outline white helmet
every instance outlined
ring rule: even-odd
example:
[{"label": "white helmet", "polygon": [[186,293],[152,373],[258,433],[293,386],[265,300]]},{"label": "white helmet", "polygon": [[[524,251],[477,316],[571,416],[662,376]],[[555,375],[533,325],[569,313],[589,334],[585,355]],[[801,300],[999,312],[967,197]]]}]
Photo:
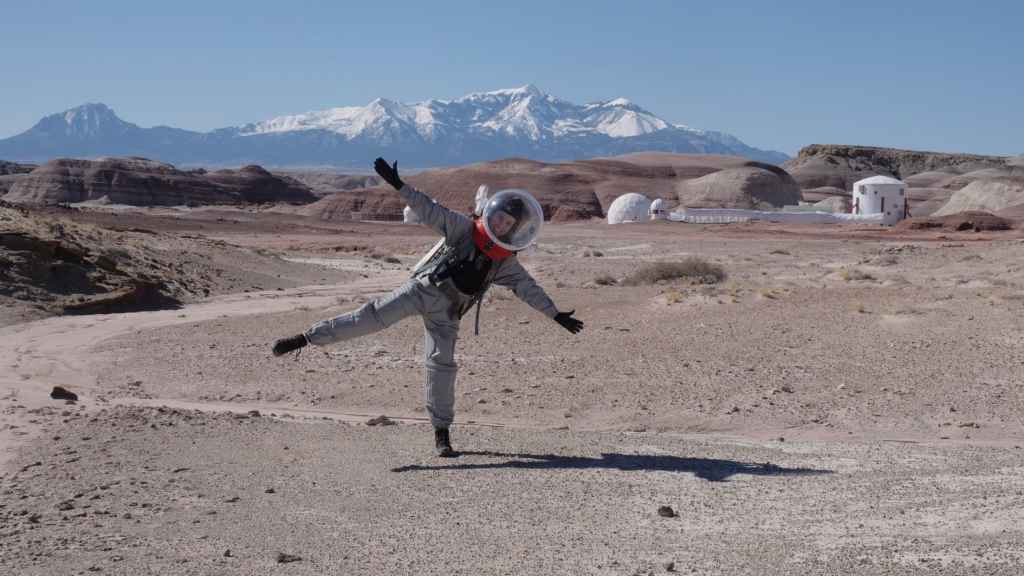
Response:
[{"label": "white helmet", "polygon": [[491,240],[497,245],[513,252],[523,250],[537,239],[544,220],[542,207],[530,193],[522,189],[508,189],[500,191],[487,201],[481,217],[485,231]]}]

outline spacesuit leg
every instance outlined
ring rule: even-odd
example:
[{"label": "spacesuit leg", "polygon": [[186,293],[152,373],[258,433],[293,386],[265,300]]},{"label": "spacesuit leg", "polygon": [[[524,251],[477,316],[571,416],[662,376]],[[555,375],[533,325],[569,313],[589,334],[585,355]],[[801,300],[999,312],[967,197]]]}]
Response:
[{"label": "spacesuit leg", "polygon": [[434,427],[447,429],[453,421],[455,396],[454,388],[457,370],[454,353],[459,327],[458,317],[448,308],[424,315],[425,335],[426,395],[426,407]]},{"label": "spacesuit leg", "polygon": [[354,311],[329,319],[318,322],[311,327],[305,334],[309,342],[316,345],[323,345],[364,336],[382,330],[406,317],[426,311],[426,302],[430,300],[429,295],[418,281],[412,280],[407,282],[388,295],[366,304]]}]

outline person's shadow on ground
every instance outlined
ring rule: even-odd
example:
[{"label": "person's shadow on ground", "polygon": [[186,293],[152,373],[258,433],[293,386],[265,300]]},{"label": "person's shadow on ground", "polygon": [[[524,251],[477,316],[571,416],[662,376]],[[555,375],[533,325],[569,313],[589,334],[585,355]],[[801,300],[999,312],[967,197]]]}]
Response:
[{"label": "person's shadow on ground", "polygon": [[603,453],[600,458],[545,454],[505,453],[486,451],[464,451],[459,456],[479,456],[508,459],[502,462],[458,463],[433,466],[410,465],[393,468],[392,472],[434,471],[441,470],[525,469],[551,470],[556,469],[603,469],[629,471],[659,471],[692,473],[699,478],[714,482],[724,481],[736,474],[759,476],[801,476],[829,474],[833,471],[807,468],[784,468],[770,463],[758,464],[719,459],[693,458],[659,455]]}]

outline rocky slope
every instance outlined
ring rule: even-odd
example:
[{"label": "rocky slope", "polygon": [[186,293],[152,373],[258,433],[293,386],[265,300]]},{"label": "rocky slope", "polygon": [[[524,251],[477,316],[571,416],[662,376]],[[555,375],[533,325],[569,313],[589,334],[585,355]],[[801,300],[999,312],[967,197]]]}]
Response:
[{"label": "rocky slope", "polygon": [[115,228],[76,222],[77,211],[73,209],[36,209],[0,201],[0,325],[56,314],[122,311],[173,307],[212,295],[254,290],[285,288],[330,279],[340,281],[349,279],[350,273],[328,271],[282,260],[271,254],[194,236],[160,232],[133,226],[126,220]]},{"label": "rocky slope", "polygon": [[0,197],[6,194],[15,182],[23,178],[38,166],[35,165],[14,163],[0,160]]},{"label": "rocky slope", "polygon": [[976,179],[952,194],[948,202],[934,213],[937,217],[965,211],[985,211],[994,212],[1016,207],[1024,204],[1024,175],[1018,176],[1011,176],[1007,175]]},{"label": "rocky slope", "polygon": [[97,160],[59,159],[50,161],[18,179],[3,198],[10,202],[34,204],[50,204],[95,201],[141,206],[219,204],[232,204],[246,202],[285,202],[308,203],[317,199],[308,187],[291,178],[273,175],[257,166],[248,166],[238,170],[221,170],[209,173],[204,170],[180,170],[171,165],[142,158],[106,158]]}]

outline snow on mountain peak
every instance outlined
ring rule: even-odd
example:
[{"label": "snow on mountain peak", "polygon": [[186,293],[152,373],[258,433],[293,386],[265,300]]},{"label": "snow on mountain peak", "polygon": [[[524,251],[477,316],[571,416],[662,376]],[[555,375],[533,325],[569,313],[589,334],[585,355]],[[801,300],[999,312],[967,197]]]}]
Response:
[{"label": "snow on mountain peak", "polygon": [[638,136],[671,127],[669,123],[623,98],[587,105],[578,105],[558,99],[542,92],[531,83],[517,88],[471,93],[454,100],[432,100],[411,104],[377,98],[364,107],[342,107],[277,118],[244,126],[239,129],[239,134],[248,135],[305,130],[326,130],[340,134],[350,140],[363,135],[379,138],[386,134],[392,140],[415,134],[429,141],[441,132],[456,130],[484,136],[497,133],[536,141],[551,138],[589,133],[601,134],[615,138]]},{"label": "snow on mountain peak", "polygon": [[94,123],[113,118],[117,119],[114,111],[102,103],[88,103],[66,110],[63,114],[64,121],[69,125],[77,123]]},{"label": "snow on mountain peak", "polygon": [[101,134],[112,130],[117,131],[135,126],[125,122],[116,116],[113,110],[101,103],[87,103],[47,117],[40,121],[40,126],[45,126],[46,130],[55,131],[78,137],[86,137]]}]

